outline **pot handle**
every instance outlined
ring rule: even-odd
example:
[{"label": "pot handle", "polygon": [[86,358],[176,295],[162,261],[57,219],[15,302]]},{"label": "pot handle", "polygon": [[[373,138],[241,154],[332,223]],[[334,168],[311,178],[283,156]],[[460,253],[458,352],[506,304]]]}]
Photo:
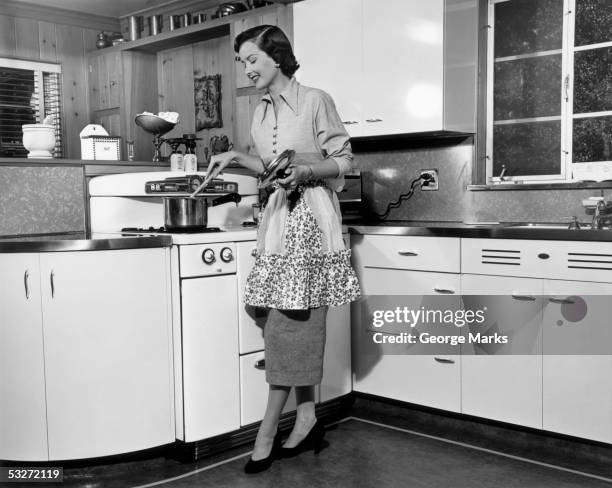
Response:
[{"label": "pot handle", "polygon": [[235,192],[233,193],[229,193],[225,195],[216,198],[210,202],[210,206],[215,206],[220,205],[226,203],[233,202],[237,204],[241,201],[241,195]]}]

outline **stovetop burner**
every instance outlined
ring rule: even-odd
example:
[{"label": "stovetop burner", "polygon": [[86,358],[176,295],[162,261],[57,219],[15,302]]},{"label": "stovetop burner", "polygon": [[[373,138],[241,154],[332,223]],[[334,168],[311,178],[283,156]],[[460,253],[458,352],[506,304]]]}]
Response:
[{"label": "stovetop burner", "polygon": [[150,226],[152,227],[147,228],[127,227],[121,229],[121,232],[130,233],[157,233],[166,234],[189,233],[200,233],[221,232],[225,232],[218,227],[207,227],[183,229],[175,229],[169,230],[162,226],[157,228]]}]

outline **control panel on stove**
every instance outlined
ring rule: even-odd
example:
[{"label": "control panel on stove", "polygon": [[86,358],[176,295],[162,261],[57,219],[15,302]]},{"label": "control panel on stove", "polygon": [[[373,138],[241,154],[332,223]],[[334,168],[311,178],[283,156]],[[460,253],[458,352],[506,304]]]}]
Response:
[{"label": "control panel on stove", "polygon": [[180,277],[210,276],[215,275],[236,273],[236,252],[235,243],[231,242],[225,242],[223,243],[214,243],[190,245],[183,245],[179,246],[180,272]]},{"label": "control panel on stove", "polygon": [[[190,193],[196,190],[204,180],[204,176],[196,175],[187,175],[182,177],[173,177],[155,181],[147,181],[145,184],[145,193],[181,193],[183,192]],[[225,181],[221,179],[212,179],[200,193],[204,194],[209,193],[229,193],[238,192],[238,184],[235,182]]]}]

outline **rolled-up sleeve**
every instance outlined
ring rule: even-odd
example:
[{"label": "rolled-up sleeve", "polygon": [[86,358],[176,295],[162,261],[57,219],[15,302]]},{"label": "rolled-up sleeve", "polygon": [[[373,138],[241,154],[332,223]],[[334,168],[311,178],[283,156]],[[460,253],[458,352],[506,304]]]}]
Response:
[{"label": "rolled-up sleeve", "polygon": [[334,103],[330,95],[320,89],[315,115],[315,128],[317,140],[324,157],[333,159],[338,166],[339,170],[338,178],[351,171],[354,167],[353,157],[349,134],[347,132],[344,125],[341,120]]}]

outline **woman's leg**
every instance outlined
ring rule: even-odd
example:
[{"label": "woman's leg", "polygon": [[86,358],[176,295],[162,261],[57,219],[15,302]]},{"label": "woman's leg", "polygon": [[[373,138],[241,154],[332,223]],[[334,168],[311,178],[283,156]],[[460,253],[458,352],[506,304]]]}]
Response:
[{"label": "woman's leg", "polygon": [[269,385],[269,392],[267,405],[265,414],[257,434],[254,448],[251,456],[253,460],[259,460],[265,458],[269,455],[272,448],[274,436],[275,436],[280,415],[288,397],[291,387],[287,386]]},{"label": "woman's leg", "polygon": [[297,409],[295,425],[290,435],[282,446],[287,448],[294,447],[308,434],[316,422],[314,397],[315,391],[314,385],[308,386],[295,386]]}]

